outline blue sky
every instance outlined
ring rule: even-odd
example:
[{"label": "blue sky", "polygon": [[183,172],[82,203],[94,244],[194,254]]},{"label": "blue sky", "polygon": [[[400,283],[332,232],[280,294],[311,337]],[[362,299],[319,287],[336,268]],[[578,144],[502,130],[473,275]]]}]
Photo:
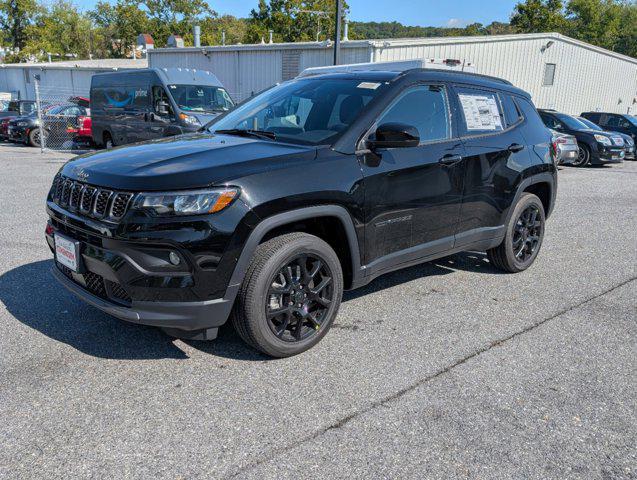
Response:
[{"label": "blue sky", "polygon": [[[508,21],[510,15],[516,2],[515,0],[376,0],[347,0],[350,7],[350,16],[351,20],[368,21],[398,21],[406,25],[437,26],[463,26],[469,23],[478,22],[486,24],[492,21]],[[220,14],[230,14],[241,17],[248,16],[250,12],[257,4],[259,0],[209,0],[212,8]],[[88,0],[74,0],[84,9],[91,9],[95,2]]]}]

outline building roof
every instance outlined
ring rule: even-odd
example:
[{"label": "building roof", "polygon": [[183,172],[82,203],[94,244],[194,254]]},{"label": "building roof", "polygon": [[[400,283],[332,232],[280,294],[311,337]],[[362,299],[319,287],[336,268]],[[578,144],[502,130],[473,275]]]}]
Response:
[{"label": "building roof", "polygon": [[[433,37],[382,39],[360,40],[350,40],[341,42],[342,48],[353,48],[368,47],[381,48],[471,43],[484,43],[522,41],[544,39],[561,41],[637,64],[637,59],[586,43],[555,32],[540,33],[495,35],[463,36]],[[220,46],[191,47],[179,48],[181,52],[203,52],[249,50],[274,50],[297,49],[319,49],[333,47],[333,41],[325,41],[321,42],[310,42],[241,44]],[[150,53],[153,55],[174,52],[176,48],[159,48]]]},{"label": "building roof", "polygon": [[71,68],[82,69],[104,69],[102,70],[117,69],[148,68],[148,62],[146,58],[140,59],[103,59],[81,60],[76,60],[53,62],[23,63],[5,64],[1,64],[0,68],[30,68],[53,69],[67,69]]}]

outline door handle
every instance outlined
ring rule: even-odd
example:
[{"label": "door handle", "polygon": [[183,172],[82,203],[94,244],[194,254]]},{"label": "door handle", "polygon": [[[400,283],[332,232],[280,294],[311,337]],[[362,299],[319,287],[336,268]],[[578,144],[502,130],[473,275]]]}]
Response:
[{"label": "door handle", "polygon": [[512,143],[508,148],[508,151],[515,153],[522,151],[524,148],[524,146],[516,143]]},{"label": "door handle", "polygon": [[443,156],[443,157],[439,159],[439,163],[448,166],[455,164],[461,161],[464,158],[460,155],[448,154]]}]

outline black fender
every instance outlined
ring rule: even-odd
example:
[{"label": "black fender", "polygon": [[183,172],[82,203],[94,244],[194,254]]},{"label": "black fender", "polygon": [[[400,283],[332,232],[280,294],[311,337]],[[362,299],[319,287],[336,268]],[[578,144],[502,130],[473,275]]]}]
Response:
[{"label": "black fender", "polygon": [[508,225],[510,218],[513,213],[514,208],[525,189],[532,185],[542,183],[548,183],[550,190],[550,206],[549,211],[545,212],[546,218],[548,218],[552,212],[554,207],[557,189],[557,178],[555,173],[545,172],[534,174],[522,180],[519,184],[513,201],[509,209],[504,225]]},{"label": "black fender", "polygon": [[360,262],[360,254],[357,237],[353,221],[349,213],[344,207],[336,205],[320,205],[287,211],[267,217],[257,224],[248,237],[233,271],[224,299],[234,302],[240,286],[244,278],[250,263],[258,246],[266,235],[275,228],[298,221],[312,218],[325,217],[335,217],[342,223],[347,237],[352,265],[352,286],[360,285],[363,274]]}]

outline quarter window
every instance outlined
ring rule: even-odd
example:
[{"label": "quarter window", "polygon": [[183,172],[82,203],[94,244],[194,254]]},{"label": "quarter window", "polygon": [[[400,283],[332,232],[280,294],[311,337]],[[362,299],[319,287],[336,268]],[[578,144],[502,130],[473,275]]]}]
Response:
[{"label": "quarter window", "polygon": [[447,98],[445,87],[437,85],[430,85],[416,87],[408,90],[400,96],[389,109],[384,112],[378,120],[377,125],[396,122],[415,127],[418,131],[421,143],[443,140],[451,137]]},{"label": "quarter window", "polygon": [[506,124],[508,127],[517,123],[521,120],[522,116],[519,110],[510,95],[501,93],[500,96],[505,118]]}]

